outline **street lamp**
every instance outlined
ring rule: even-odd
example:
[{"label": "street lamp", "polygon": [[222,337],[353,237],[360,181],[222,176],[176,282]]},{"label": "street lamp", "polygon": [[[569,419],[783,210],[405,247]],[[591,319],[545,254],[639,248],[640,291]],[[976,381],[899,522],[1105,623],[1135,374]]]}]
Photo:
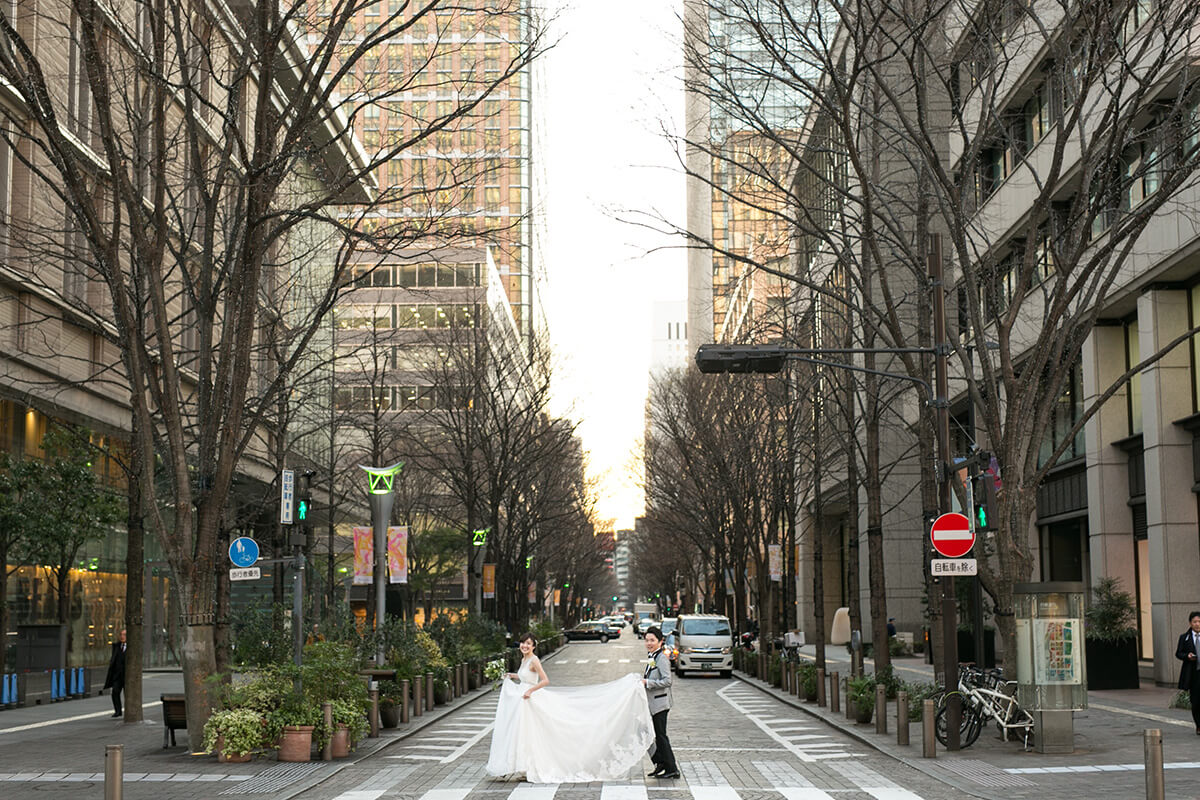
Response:
[{"label": "street lamp", "polygon": [[[387,559],[386,533],[394,500],[394,476],[400,472],[404,462],[398,462],[388,467],[375,467],[359,466],[368,474],[370,506],[372,512],[373,534],[375,557],[374,580],[376,595],[375,625],[377,632],[382,625],[386,609]],[[376,665],[383,668],[385,658],[384,645],[381,637],[376,654]]]}]

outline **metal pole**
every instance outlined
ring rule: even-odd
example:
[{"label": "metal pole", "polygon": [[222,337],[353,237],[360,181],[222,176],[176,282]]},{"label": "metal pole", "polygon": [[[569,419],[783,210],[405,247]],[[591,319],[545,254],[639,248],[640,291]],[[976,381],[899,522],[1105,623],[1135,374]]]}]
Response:
[{"label": "metal pole", "polygon": [[887,719],[886,688],[883,684],[875,684],[875,691],[876,734],[887,734],[888,730]]},{"label": "metal pole", "polygon": [[370,704],[369,713],[369,738],[378,738],[380,734],[379,697],[378,684],[372,681],[372,688],[369,689],[369,700]]},{"label": "metal pole", "polygon": [[123,745],[118,744],[114,745],[106,745],[105,754],[105,775],[104,800],[122,800],[123,788]]},{"label": "metal pole", "polygon": [[1162,735],[1160,729],[1144,729],[1144,737],[1146,796],[1147,800],[1165,800],[1165,788],[1163,768]]},{"label": "metal pole", "polygon": [[407,724],[409,720],[410,688],[410,682],[407,678],[400,681],[401,691],[401,714],[400,719],[401,723]]},{"label": "metal pole", "polygon": [[906,691],[900,690],[897,695],[896,705],[897,711],[897,744],[904,746],[909,745],[909,699]]},{"label": "metal pole", "polygon": [[[948,358],[941,236],[934,233],[931,237],[929,273],[931,278],[935,355],[935,406],[938,452],[939,510],[944,513],[949,510],[951,503],[951,491],[948,472],[950,460],[949,444],[950,426],[949,421]],[[957,751],[960,745],[961,697],[953,690],[957,688],[958,670],[955,580],[952,576],[943,576],[941,580],[942,588],[942,625],[943,685],[947,692],[947,750]]]},{"label": "metal pole", "polygon": [[421,675],[417,675],[413,680],[413,714],[416,718],[422,716],[424,709],[423,688],[424,684],[424,680]]},{"label": "metal pole", "polygon": [[932,699],[923,700],[922,716],[923,758],[936,758],[935,713],[935,705]]},{"label": "metal pole", "polygon": [[425,677],[425,692],[426,710],[432,712],[434,708],[434,678],[433,673],[426,672]]},{"label": "metal pole", "polygon": [[840,709],[840,677],[838,672],[835,671],[830,673],[830,711],[833,713],[838,713]]},{"label": "metal pole", "polygon": [[299,546],[295,544],[293,547],[294,561],[292,617],[293,633],[293,657],[297,672],[294,681],[294,689],[297,694],[301,693],[302,688],[299,670],[302,662],[302,653],[304,642],[303,604],[304,582],[304,559]]}]

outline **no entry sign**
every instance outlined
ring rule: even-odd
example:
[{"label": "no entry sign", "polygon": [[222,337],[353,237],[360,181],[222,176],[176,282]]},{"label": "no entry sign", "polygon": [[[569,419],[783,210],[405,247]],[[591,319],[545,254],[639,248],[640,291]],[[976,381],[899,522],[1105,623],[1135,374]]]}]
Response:
[{"label": "no entry sign", "polygon": [[934,522],[931,531],[931,542],[936,551],[946,558],[959,558],[971,550],[975,541],[975,534],[971,531],[969,521],[966,516],[958,513],[948,513],[940,515]]}]

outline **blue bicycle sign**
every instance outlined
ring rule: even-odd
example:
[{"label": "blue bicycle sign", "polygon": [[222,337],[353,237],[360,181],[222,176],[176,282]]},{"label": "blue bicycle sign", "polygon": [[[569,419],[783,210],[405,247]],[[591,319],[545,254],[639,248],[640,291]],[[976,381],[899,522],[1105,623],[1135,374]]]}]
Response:
[{"label": "blue bicycle sign", "polygon": [[250,537],[239,537],[229,544],[229,558],[236,567],[250,567],[259,559],[259,545]]}]

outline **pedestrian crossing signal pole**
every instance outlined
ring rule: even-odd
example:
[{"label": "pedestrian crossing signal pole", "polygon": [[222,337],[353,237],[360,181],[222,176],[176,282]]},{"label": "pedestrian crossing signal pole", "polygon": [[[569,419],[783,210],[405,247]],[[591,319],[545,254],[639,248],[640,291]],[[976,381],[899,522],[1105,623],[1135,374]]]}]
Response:
[{"label": "pedestrian crossing signal pole", "polygon": [[[933,403],[935,412],[938,458],[939,503],[942,514],[950,509],[951,499],[949,438],[950,434],[947,361],[949,354],[946,326],[941,237],[934,233],[930,238],[929,263],[935,350],[935,394]],[[948,750],[955,751],[960,748],[961,696],[956,692],[958,675],[957,632],[955,580],[953,576],[941,576],[942,596],[942,651],[943,685],[947,693],[946,745]]]}]

